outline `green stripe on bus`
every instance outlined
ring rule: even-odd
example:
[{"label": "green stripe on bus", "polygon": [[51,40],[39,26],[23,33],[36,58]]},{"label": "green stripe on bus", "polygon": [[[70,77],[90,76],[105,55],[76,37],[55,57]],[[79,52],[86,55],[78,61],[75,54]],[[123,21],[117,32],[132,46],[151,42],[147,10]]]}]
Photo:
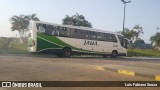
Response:
[{"label": "green stripe on bus", "polygon": [[54,43],[64,47],[69,47],[76,50],[83,51],[89,51],[87,50],[82,50],[79,48],[74,47],[66,43],[54,36],[47,35],[40,33],[37,32],[37,37],[40,37]]},{"label": "green stripe on bus", "polygon": [[37,51],[39,51],[43,49],[50,48],[63,48],[59,46],[48,42],[42,39],[37,37]]}]

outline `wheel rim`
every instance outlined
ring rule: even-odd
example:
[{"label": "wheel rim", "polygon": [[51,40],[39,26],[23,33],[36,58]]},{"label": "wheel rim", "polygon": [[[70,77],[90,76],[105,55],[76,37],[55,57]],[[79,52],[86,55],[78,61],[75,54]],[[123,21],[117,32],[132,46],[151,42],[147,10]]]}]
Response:
[{"label": "wheel rim", "polygon": [[68,52],[67,50],[65,53],[66,56],[69,56],[70,54],[69,50]]},{"label": "wheel rim", "polygon": [[69,49],[65,49],[64,52],[64,54],[66,57],[71,55],[71,51]]},{"label": "wheel rim", "polygon": [[113,56],[116,56],[116,53],[113,53]]},{"label": "wheel rim", "polygon": [[116,54],[118,53],[114,52],[113,51],[112,56],[116,57],[118,55]]}]

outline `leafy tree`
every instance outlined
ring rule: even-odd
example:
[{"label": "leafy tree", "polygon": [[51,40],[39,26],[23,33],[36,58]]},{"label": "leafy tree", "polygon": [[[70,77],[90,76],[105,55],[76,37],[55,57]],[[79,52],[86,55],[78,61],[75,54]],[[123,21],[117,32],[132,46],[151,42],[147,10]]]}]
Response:
[{"label": "leafy tree", "polygon": [[130,29],[126,28],[123,30],[125,31],[120,33],[126,38],[130,40],[134,37],[134,31],[132,30],[128,30]]},{"label": "leafy tree", "polygon": [[156,34],[150,37],[150,40],[152,44],[155,43],[155,46],[160,46],[160,33],[156,33]]},{"label": "leafy tree", "polygon": [[24,32],[28,25],[28,21],[26,19],[24,15],[18,15],[20,16],[15,16],[11,17],[10,21],[12,26],[11,27],[12,31],[16,31],[16,29],[19,33],[20,37],[22,37],[24,33]]},{"label": "leafy tree", "polygon": [[132,28],[134,29],[129,30],[131,29],[126,28],[125,27],[124,32],[120,32],[123,36],[124,34],[124,37],[130,40],[131,40],[131,39],[136,41],[139,37],[141,33],[142,35],[144,32],[143,33],[143,29],[140,25],[136,25]]},{"label": "leafy tree", "polygon": [[66,16],[64,19],[61,20],[63,21],[62,24],[67,25],[81,26],[88,27],[92,27],[92,24],[86,20],[84,16],[83,15],[79,15],[77,12],[76,14],[71,16],[67,15]]},{"label": "leafy tree", "polygon": [[32,15],[27,15],[24,17],[28,20],[39,21],[41,20],[38,18],[36,14],[30,14]]},{"label": "leafy tree", "polygon": [[139,38],[140,34],[144,34],[142,26],[138,25],[136,25],[133,27],[134,35],[136,40]]},{"label": "leafy tree", "polygon": [[35,15],[37,14],[33,14],[31,15],[22,15],[16,16],[16,15],[10,18],[11,27],[12,31],[18,31],[21,39],[24,41],[23,38],[24,33],[27,31],[27,28],[29,24],[29,20],[32,20],[39,21],[39,18]]}]

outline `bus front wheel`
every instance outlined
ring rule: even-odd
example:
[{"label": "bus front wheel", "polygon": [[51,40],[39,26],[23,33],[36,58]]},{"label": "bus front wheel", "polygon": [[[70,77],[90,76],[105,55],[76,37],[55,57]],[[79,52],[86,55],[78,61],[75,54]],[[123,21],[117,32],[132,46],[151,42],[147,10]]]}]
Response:
[{"label": "bus front wheel", "polygon": [[63,54],[63,57],[70,57],[72,53],[72,50],[69,48],[64,48],[62,54],[63,52],[62,56]]},{"label": "bus front wheel", "polygon": [[111,58],[116,58],[118,53],[115,49],[113,52],[112,50],[112,53]]}]

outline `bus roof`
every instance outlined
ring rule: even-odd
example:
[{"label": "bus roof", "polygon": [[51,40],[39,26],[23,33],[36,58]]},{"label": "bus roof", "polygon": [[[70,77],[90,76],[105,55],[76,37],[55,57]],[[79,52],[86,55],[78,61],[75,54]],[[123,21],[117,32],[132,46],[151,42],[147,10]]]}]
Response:
[{"label": "bus roof", "polygon": [[93,31],[98,32],[109,33],[114,34],[118,34],[119,36],[119,33],[108,31],[107,31],[100,29],[92,28],[80,26],[66,25],[59,24],[46,22],[42,21],[32,21],[30,22],[40,23],[52,25],[60,26],[64,27],[73,28],[85,30]]}]

